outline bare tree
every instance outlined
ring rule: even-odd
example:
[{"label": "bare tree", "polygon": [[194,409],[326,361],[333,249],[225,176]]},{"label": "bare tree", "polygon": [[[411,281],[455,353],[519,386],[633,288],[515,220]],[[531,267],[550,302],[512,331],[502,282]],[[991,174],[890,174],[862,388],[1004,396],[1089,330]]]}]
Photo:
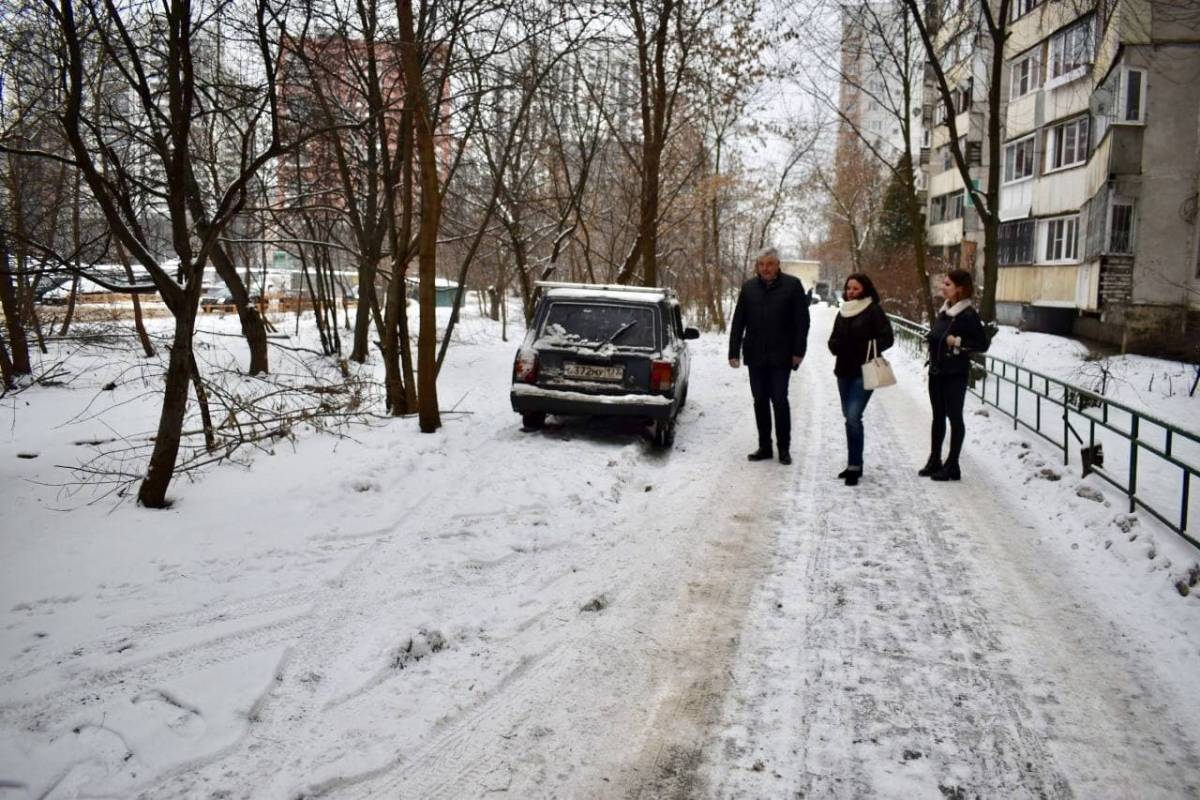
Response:
[{"label": "bare tree", "polygon": [[[806,74],[810,96],[838,121],[836,167],[858,173],[861,169],[857,151],[866,152],[903,190],[904,206],[911,236],[912,262],[924,312],[932,320],[934,308],[929,282],[922,202],[917,182],[917,164],[912,156],[918,152],[920,132],[923,126],[924,51],[906,5],[862,2],[837,7],[838,32],[834,33],[819,25],[809,24],[803,34],[805,43],[823,54],[817,74]],[[875,110],[873,125],[883,124],[885,130],[873,130],[866,118],[867,110]],[[899,135],[898,147],[889,142],[893,128]]]},{"label": "bare tree", "polygon": [[[258,1],[244,15],[225,5],[210,7],[185,0],[166,6],[119,7],[110,0],[45,2],[45,21],[59,43],[61,79],[67,94],[59,116],[71,151],[70,165],[78,169],[116,238],[143,270],[173,315],[175,323],[158,428],[145,479],[138,490],[138,501],[149,507],[164,508],[179,449],[189,387],[196,370],[192,342],[204,270],[211,259],[227,281],[219,238],[245,203],[250,180],[262,166],[285,151],[277,126],[275,83],[281,10]],[[94,47],[109,53],[122,104],[100,99],[101,114],[92,114],[91,86],[85,74]],[[235,85],[217,82],[215,42],[236,37],[256,63]],[[229,159],[208,175],[202,174],[205,140],[204,120],[223,118]],[[146,218],[135,204],[140,196],[150,195],[168,231],[173,259],[158,251]]]},{"label": "bare tree", "polygon": [[[917,0],[903,0],[923,44],[936,91],[946,112],[946,121],[949,131],[949,146],[966,191],[984,227],[984,282],[980,308],[980,316],[988,322],[995,319],[999,258],[999,205],[1003,110],[1001,92],[1006,42],[1010,20],[1011,0],[968,0],[958,6],[935,4],[923,9]],[[959,105],[947,74],[954,64],[948,62],[945,49],[939,45],[939,31],[943,43],[947,38],[947,27],[951,37],[965,35],[977,29],[982,30],[987,45],[986,106],[988,157],[986,188],[980,191],[970,177],[970,162],[960,143],[956,115]]]}]

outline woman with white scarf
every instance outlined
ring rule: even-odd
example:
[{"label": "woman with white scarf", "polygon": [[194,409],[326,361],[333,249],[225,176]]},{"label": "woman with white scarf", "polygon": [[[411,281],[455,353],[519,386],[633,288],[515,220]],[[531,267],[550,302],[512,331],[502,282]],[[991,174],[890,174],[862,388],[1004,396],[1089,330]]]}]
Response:
[{"label": "woman with white scarf", "polygon": [[842,304],[834,324],[828,346],[835,359],[835,370],[845,423],[848,451],[847,468],[837,475],[849,486],[856,486],[863,472],[863,454],[865,436],[862,417],[873,392],[863,387],[862,365],[867,359],[868,347],[874,342],[877,353],[892,347],[894,336],[890,321],[880,304],[878,293],[868,275],[857,273],[849,276],[844,283]]},{"label": "woman with white scarf", "polygon": [[[928,386],[933,418],[931,428],[931,448],[929,458],[918,474],[939,481],[961,480],[959,459],[965,435],[963,411],[970,369],[970,353],[986,351],[990,343],[982,322],[972,303],[973,280],[970,272],[960,269],[951,271],[944,277],[942,285],[943,304],[926,338],[929,349],[929,375]],[[941,456],[947,417],[950,423],[950,449],[944,462]]]}]

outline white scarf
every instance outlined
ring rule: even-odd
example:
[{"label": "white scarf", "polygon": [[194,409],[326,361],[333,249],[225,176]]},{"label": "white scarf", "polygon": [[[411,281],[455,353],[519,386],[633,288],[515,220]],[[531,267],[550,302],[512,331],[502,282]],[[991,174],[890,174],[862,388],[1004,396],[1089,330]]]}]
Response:
[{"label": "white scarf", "polygon": [[858,298],[860,299],[844,301],[839,311],[839,315],[847,318],[856,316],[869,307],[873,301],[871,297]]},{"label": "white scarf", "polygon": [[972,306],[972,301],[969,299],[964,299],[957,302],[952,306],[947,302],[944,302],[938,313],[945,313],[951,317],[955,317],[965,309]]}]

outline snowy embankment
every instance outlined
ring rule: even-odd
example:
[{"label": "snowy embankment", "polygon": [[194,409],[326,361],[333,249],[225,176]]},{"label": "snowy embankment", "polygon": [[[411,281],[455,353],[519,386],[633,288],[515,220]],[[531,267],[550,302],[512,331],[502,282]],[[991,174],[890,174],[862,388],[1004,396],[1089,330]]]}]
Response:
[{"label": "snowy embankment", "polygon": [[1187,395],[1195,378],[1194,365],[1134,354],[1104,355],[1095,353],[1079,341],[1048,334],[1026,332],[1004,325],[994,340],[990,354],[1102,395],[1109,399],[1193,431],[1200,432],[1200,388],[1194,396]]},{"label": "snowy embankment", "polygon": [[[963,483],[940,486],[916,479],[929,425],[918,362],[896,354],[902,385],[878,393],[868,411],[867,475],[856,491],[832,479],[845,458],[842,428],[825,342],[832,312],[817,309],[808,358],[793,382],[794,468],[745,462],[755,436],[745,373],[725,366],[724,337],[707,335],[694,344],[693,384],[673,451],[656,454],[636,425],[566,420],[523,434],[506,398],[517,331],[502,343],[498,325],[466,312],[439,386],[446,425],[435,435],[418,434],[414,420],[378,420],[339,438],[302,429],[173,485],[174,508],[151,512],[74,482],[68,467],[91,458],[92,442],[145,435],[155,422],[155,371],[124,351],[85,349],[63,363],[65,387],[37,388],[3,399],[0,444],[0,797],[287,797],[664,796],[1166,796],[1198,792],[1200,749],[1187,726],[1200,702],[1200,592],[1183,598],[1172,587],[1199,555],[1095,480],[1058,468],[1053,450],[971,400]],[[237,336],[205,334],[207,362],[245,361]],[[203,318],[213,333],[236,333],[235,319]]]}]

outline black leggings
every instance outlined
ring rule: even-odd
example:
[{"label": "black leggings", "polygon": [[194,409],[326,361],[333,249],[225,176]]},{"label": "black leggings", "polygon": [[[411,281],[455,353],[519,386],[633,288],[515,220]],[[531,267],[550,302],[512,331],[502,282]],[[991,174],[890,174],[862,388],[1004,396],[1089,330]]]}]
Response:
[{"label": "black leggings", "polygon": [[951,434],[950,441],[950,451],[944,463],[957,465],[965,436],[963,412],[968,380],[967,375],[929,375],[928,388],[932,411],[931,440],[931,456],[940,457],[946,427],[945,422],[949,417]]}]

